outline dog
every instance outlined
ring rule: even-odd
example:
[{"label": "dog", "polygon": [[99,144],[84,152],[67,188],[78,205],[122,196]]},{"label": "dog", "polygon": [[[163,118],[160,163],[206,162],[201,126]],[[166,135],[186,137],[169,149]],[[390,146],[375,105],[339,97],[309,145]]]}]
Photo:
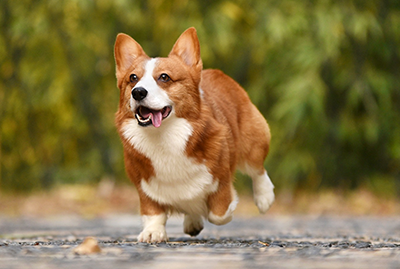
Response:
[{"label": "dog", "polygon": [[231,221],[238,199],[232,182],[236,168],[252,177],[254,200],[260,212],[265,213],[274,200],[274,187],[263,165],[265,159],[268,153],[271,135],[268,124],[257,108],[253,105],[244,89],[230,77],[218,70],[203,70],[199,42],[195,28],[192,27],[183,32],[174,45],[167,58],[150,58],[133,38],[123,33],[117,35],[114,50],[116,69],[117,85],[120,90],[119,108],[116,114],[116,124],[123,146],[126,172],[138,191],[143,228],[138,237],[139,242],[157,243],[168,240],[165,227],[168,216],[175,212],[184,214],[184,232],[192,236],[198,235],[203,228],[203,218],[216,225],[222,225]]}]

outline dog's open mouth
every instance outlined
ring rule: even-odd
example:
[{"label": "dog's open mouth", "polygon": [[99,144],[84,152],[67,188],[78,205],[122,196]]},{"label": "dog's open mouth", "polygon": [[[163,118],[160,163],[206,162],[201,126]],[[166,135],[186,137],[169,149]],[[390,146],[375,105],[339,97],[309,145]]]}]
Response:
[{"label": "dog's open mouth", "polygon": [[157,128],[161,126],[162,121],[167,118],[170,114],[172,110],[172,106],[167,106],[160,110],[154,110],[140,105],[136,111],[135,116],[138,121],[139,126],[148,126],[152,124],[153,126]]}]

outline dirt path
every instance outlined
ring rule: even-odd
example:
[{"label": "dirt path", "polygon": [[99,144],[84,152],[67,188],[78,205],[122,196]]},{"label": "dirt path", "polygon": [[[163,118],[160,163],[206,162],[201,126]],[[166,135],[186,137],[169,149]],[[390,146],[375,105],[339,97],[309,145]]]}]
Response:
[{"label": "dirt path", "polygon": [[[208,223],[198,238],[189,238],[182,233],[182,219],[173,218],[168,221],[167,229],[171,242],[153,245],[136,242],[136,236],[140,231],[140,220],[139,216],[123,215],[115,215],[99,219],[87,220],[72,216],[66,216],[43,219],[10,219],[0,218],[0,268],[111,268],[127,268],[148,266],[150,268],[215,268],[356,268],[376,266],[380,268],[400,268],[400,218],[378,217],[346,218],[341,217],[285,216],[272,216],[256,218],[244,218],[236,217],[232,223],[218,227]],[[75,254],[74,249],[88,236],[92,236],[98,240],[101,252],[96,254],[86,255]]]}]

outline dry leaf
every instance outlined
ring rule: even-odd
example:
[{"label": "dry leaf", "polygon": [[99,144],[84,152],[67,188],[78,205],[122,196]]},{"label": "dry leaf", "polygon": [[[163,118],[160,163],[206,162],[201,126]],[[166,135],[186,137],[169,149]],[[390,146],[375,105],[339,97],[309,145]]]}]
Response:
[{"label": "dry leaf", "polygon": [[101,252],[101,248],[99,247],[98,242],[95,238],[91,237],[88,237],[84,239],[84,240],[81,244],[74,249],[74,253],[81,255],[85,255],[97,253]]}]

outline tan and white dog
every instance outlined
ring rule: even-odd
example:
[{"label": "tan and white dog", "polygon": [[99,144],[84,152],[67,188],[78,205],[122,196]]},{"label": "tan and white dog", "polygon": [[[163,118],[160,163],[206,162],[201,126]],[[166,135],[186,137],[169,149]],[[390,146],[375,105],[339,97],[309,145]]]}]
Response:
[{"label": "tan and white dog", "polygon": [[151,58],[147,56],[140,45],[128,35],[119,34],[116,39],[115,52],[117,84],[120,91],[119,109],[116,115],[116,124],[123,143],[126,172],[137,188],[140,199],[140,210],[143,222],[143,230],[137,239],[142,242],[159,242],[167,240],[165,225],[170,212],[184,213],[184,232],[195,237],[203,228],[203,217],[217,225],[227,224],[231,220],[238,201],[233,185],[233,179],[236,168],[251,176],[253,181],[254,199],[261,213],[265,213],[274,200],[273,185],[264,168],[263,163],[269,150],[270,134],[268,125],[263,117],[250,100],[246,92],[232,79],[219,70],[202,70],[199,43],[195,28],[189,28],[179,37],[167,58]]}]

